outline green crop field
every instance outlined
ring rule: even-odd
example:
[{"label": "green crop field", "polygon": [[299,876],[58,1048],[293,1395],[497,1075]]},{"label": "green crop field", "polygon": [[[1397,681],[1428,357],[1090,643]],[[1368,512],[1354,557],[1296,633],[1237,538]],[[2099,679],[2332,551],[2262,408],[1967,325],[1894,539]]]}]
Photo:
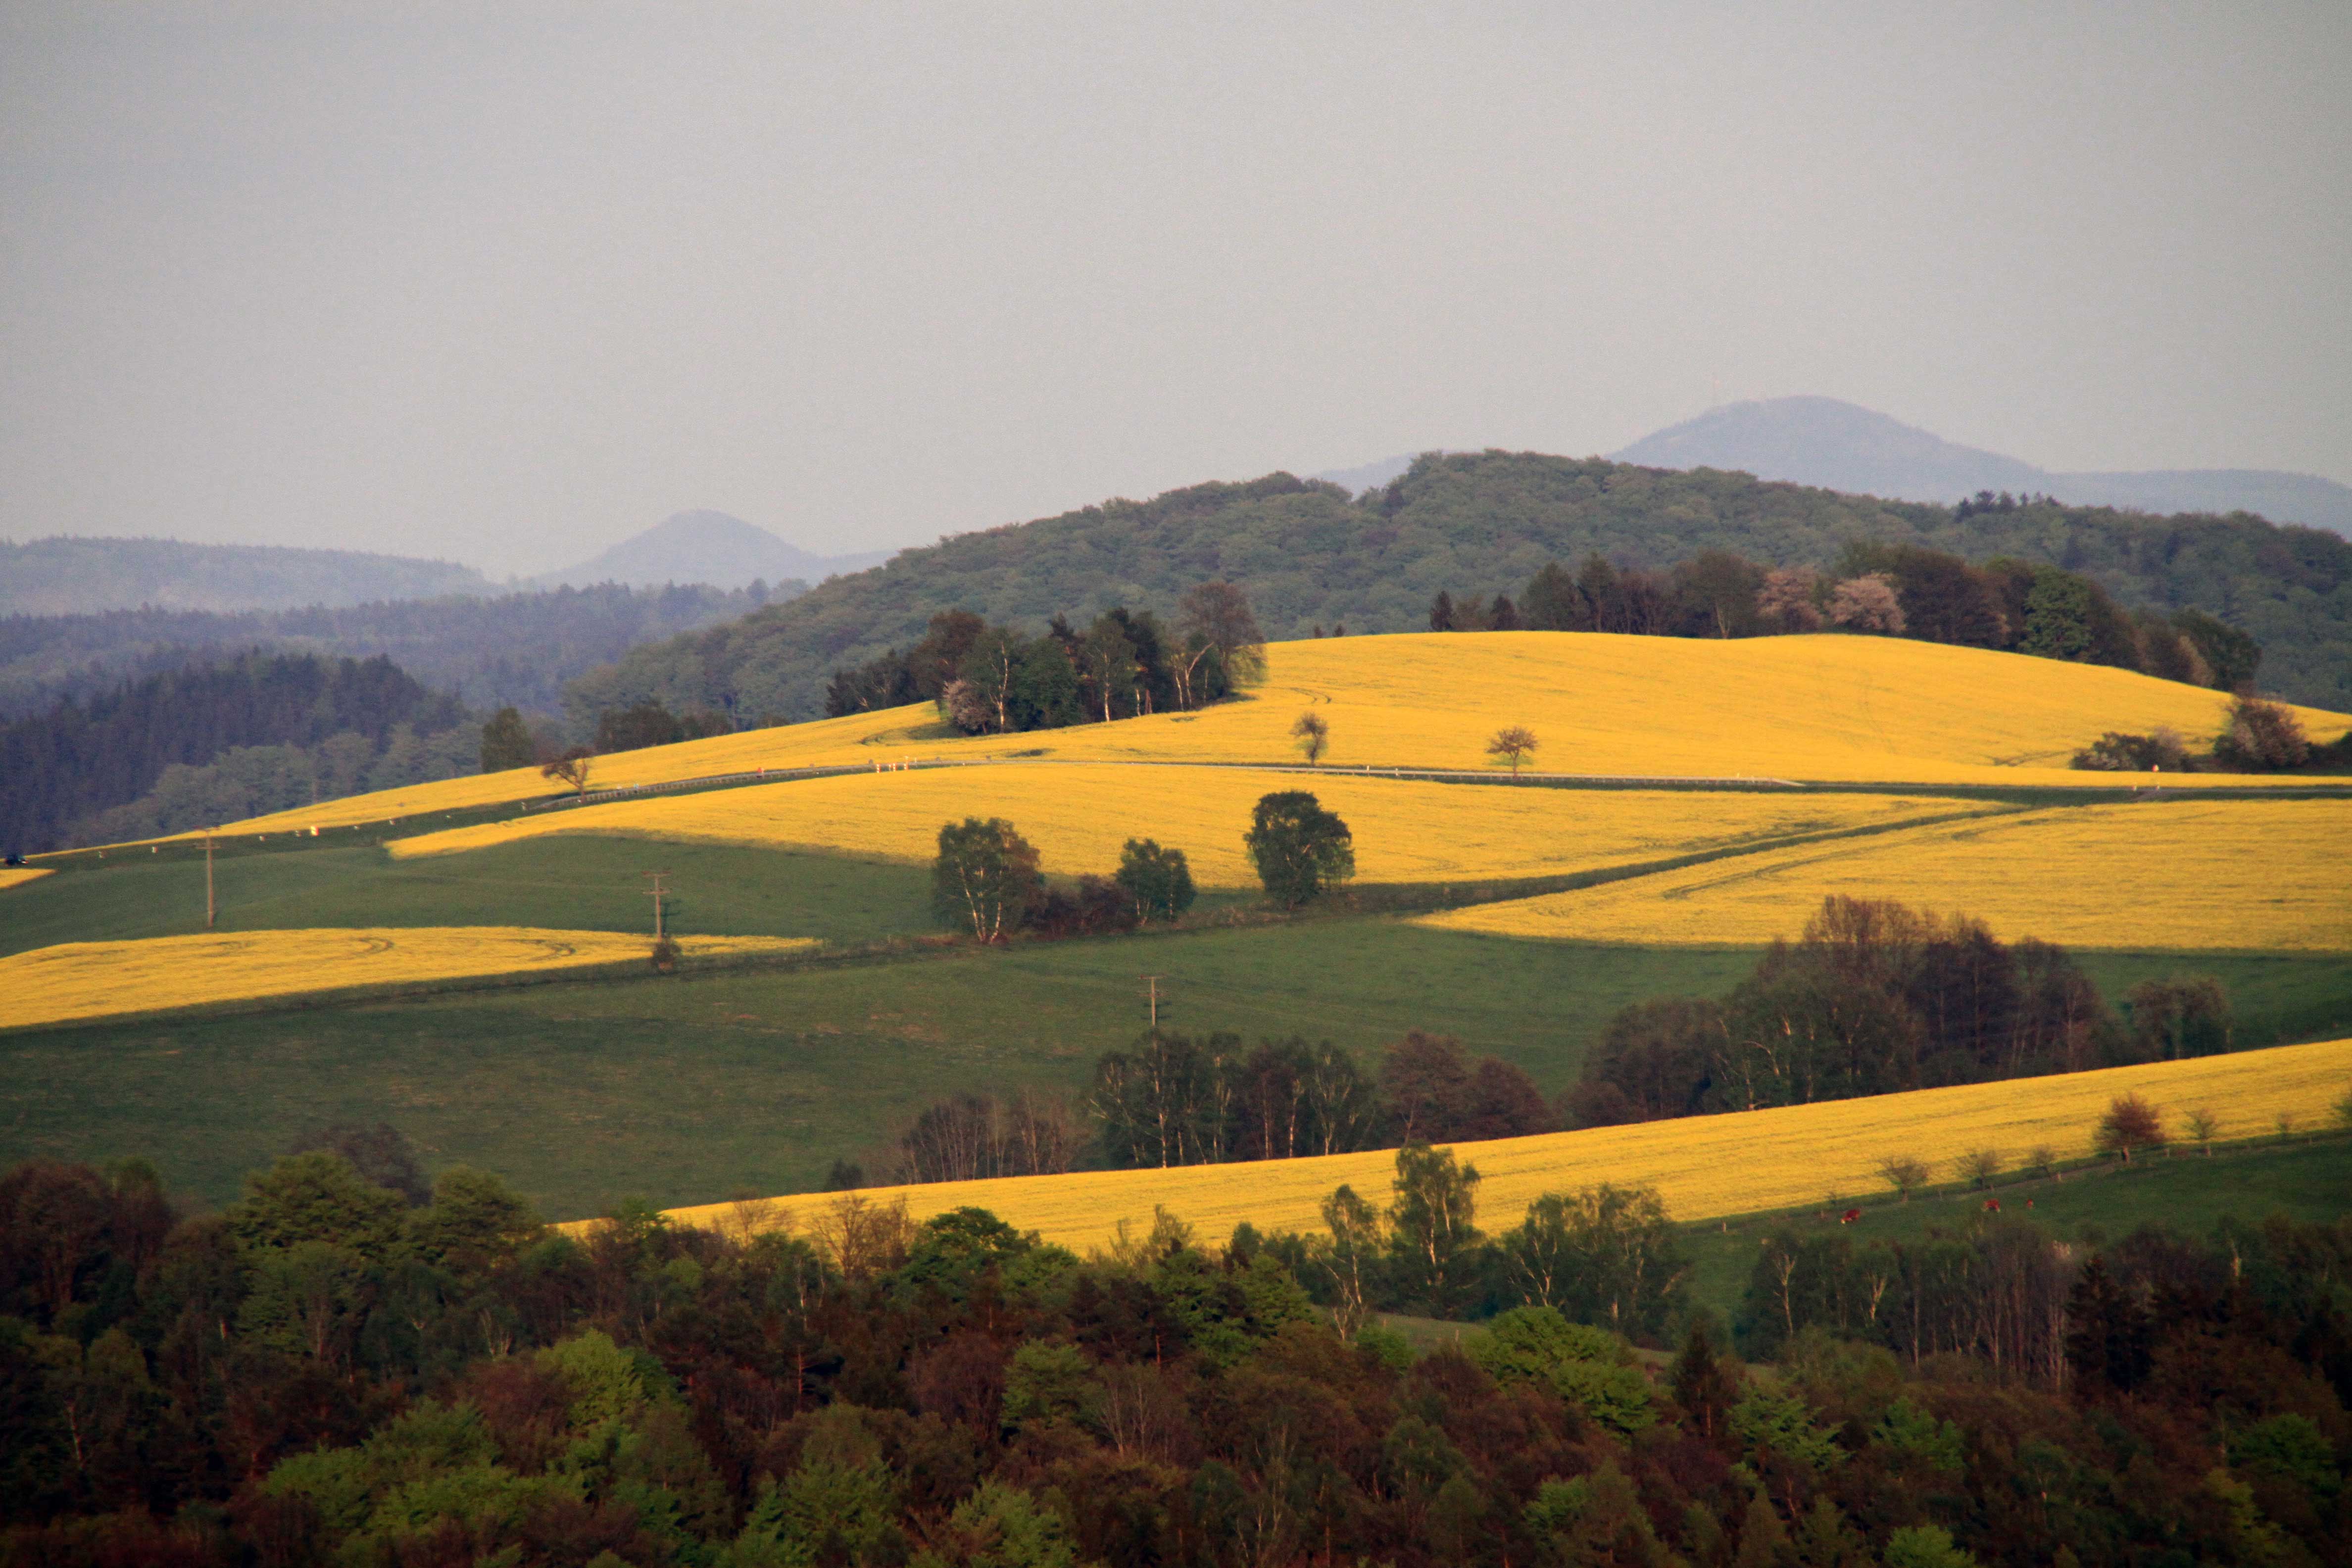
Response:
[{"label": "green crop field", "polygon": [[[935,928],[929,910],[929,875],[919,868],[778,850],[583,837],[503,846],[461,857],[395,862],[376,847],[321,847],[221,858],[215,868],[220,929],[237,931],[347,926],[482,924],[651,932],[653,914],[645,872],[667,870],[672,928],[683,933],[808,936],[844,944]],[[149,865],[134,855],[96,869],[83,865],[10,891],[0,908],[0,956],[60,942],[178,935],[204,930],[205,868],[201,858],[160,858]]]},{"label": "green crop field", "polygon": [[2025,1215],[2063,1239],[2098,1243],[2151,1226],[2200,1237],[2225,1217],[2255,1224],[2274,1212],[2305,1223],[2333,1220],[2352,1205],[2352,1139],[2337,1135],[2217,1146],[2212,1157],[2179,1149],[2172,1156],[2064,1172],[2059,1179],[2003,1180],[1989,1194],[1954,1188],[1915,1195],[1908,1204],[1872,1199],[1850,1226],[1821,1213],[1757,1216],[1685,1227],[1683,1237],[1693,1301],[1731,1321],[1748,1284],[1760,1242],[1785,1223],[1806,1234],[1837,1233],[1858,1247],[1875,1241],[1918,1241],[1937,1233],[1958,1235],[1982,1221],[1987,1195],[2000,1199],[2004,1215]]},{"label": "green crop field", "polygon": [[[575,981],[257,1016],[92,1026],[0,1035],[0,1159],[38,1153],[100,1160],[134,1149],[156,1158],[177,1186],[224,1202],[260,1157],[330,1120],[389,1120],[416,1140],[429,1165],[465,1162],[500,1169],[557,1217],[589,1215],[624,1195],[672,1204],[814,1186],[835,1158],[870,1151],[930,1100],[962,1089],[1084,1089],[1097,1053],[1130,1043],[1146,1026],[1146,975],[1158,976],[1164,1027],[1329,1039],[1368,1055],[1412,1027],[1443,1031],[1526,1068],[1549,1093],[1566,1088],[1606,1019],[1627,1003],[1670,993],[1722,993],[1754,963],[1752,949],[1651,949],[1530,942],[1419,928],[1393,917],[1366,915],[1261,926],[614,981]],[[565,924],[580,929],[644,930],[650,914],[639,872],[668,868],[681,930],[821,936],[842,944],[930,928],[923,872],[822,856],[582,838],[394,866],[372,849],[319,849],[223,861],[224,925],[236,929],[420,921]],[[2112,997],[2143,978],[2185,972],[2216,974],[2231,988],[2243,1045],[2312,1037],[2352,1016],[2352,961],[2332,958],[2091,954],[2084,962]],[[202,895],[202,863],[74,871],[8,894],[5,947],[189,930],[176,906]]]}]

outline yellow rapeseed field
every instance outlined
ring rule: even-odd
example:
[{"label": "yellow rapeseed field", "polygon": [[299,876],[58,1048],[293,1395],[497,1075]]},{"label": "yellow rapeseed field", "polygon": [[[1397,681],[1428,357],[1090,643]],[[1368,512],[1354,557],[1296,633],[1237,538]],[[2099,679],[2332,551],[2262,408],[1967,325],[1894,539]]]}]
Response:
[{"label": "yellow rapeseed field", "polygon": [[[432,927],[366,929],[299,929],[60,944],[0,958],[0,1027],[16,1027],[348,988],[558,970],[647,958],[651,943],[644,935],[520,927]],[[755,937],[694,937],[679,942],[687,957],[792,951],[818,945],[812,940]]]},{"label": "yellow rapeseed field", "polygon": [[1485,905],[1424,917],[1427,924],[1509,936],[1642,943],[1747,943],[1795,935],[1826,894],[1895,900],[1983,919],[2003,939],[2029,937],[2094,948],[2352,951],[2352,899],[2346,888],[2352,859],[2352,801],[2168,800],[2031,811],[1762,853],[1564,893]]},{"label": "yellow rapeseed field", "polygon": [[941,823],[969,816],[1006,817],[1036,846],[1049,872],[1111,872],[1128,837],[1147,837],[1185,851],[1197,881],[1211,887],[1255,887],[1257,881],[1242,841],[1255,801],[1269,791],[1305,787],[1348,822],[1356,839],[1359,879],[1385,883],[1545,875],[1643,861],[1809,833],[1988,809],[1952,802],[1860,795],[1599,791],[1472,785],[1228,768],[1010,763],[964,768],[850,775],[684,796],[608,803],[393,841],[395,858],[451,853],[551,834],[591,833],[819,848],[905,861],[929,860]]},{"label": "yellow rapeseed field", "polygon": [[[593,784],[609,787],[754,769],[882,762],[915,756],[985,757],[1036,751],[1059,758],[1273,763],[1295,759],[1288,728],[1309,708],[1329,721],[1334,764],[1454,768],[1489,767],[1483,746],[1499,727],[1526,724],[1542,742],[1534,766],[1575,773],[1763,776],[1843,782],[2115,784],[2116,776],[2067,771],[2067,757],[2107,730],[2145,732],[2168,724],[2200,743],[2218,731],[2229,700],[2221,694],[2110,668],[1896,639],[1828,635],[1722,641],[1588,634],[1522,632],[1315,639],[1271,646],[1267,680],[1243,700],[1195,714],[1170,714],[1047,733],[966,738],[943,731],[929,705],[771,729],[617,755],[595,763]],[[519,801],[551,792],[534,768],[332,801],[236,825],[236,833],[375,824],[395,817]],[[2352,726],[2347,715],[2297,710],[2314,741],[2329,741]],[[2166,781],[2194,788],[2215,776]]]},{"label": "yellow rapeseed field", "polygon": [[[1949,1180],[1951,1161],[1974,1150],[1995,1149],[2015,1168],[2040,1146],[2064,1159],[2090,1153],[2095,1126],[2114,1097],[2135,1092],[2157,1106],[2176,1137],[2192,1109],[2213,1113],[2223,1139],[2272,1134],[2281,1115],[2305,1129],[2323,1125],[2352,1081],[2352,1038],[2189,1060],[1726,1115],[1456,1145],[1485,1178],[1477,1193],[1479,1223],[1490,1232],[1515,1225],[1534,1197],[1608,1182],[1654,1185],[1675,1219],[1691,1220],[1843,1201],[1886,1190],[1876,1167],[1891,1155],[1918,1159]],[[1216,1241],[1244,1219],[1263,1230],[1319,1231],[1318,1204],[1341,1183],[1383,1205],[1391,1194],[1392,1151],[1277,1162],[995,1180],[867,1191],[869,1201],[904,1200],[917,1220],[970,1204],[1077,1250],[1109,1242],[1120,1219],[1147,1231],[1160,1205]],[[762,1204],[764,1224],[804,1226],[839,1200],[837,1194],[797,1194]],[[722,1204],[669,1211],[677,1222],[716,1227],[737,1223],[738,1207]]]},{"label": "yellow rapeseed field", "polygon": [[48,868],[0,868],[0,890],[24,884],[51,873]]}]

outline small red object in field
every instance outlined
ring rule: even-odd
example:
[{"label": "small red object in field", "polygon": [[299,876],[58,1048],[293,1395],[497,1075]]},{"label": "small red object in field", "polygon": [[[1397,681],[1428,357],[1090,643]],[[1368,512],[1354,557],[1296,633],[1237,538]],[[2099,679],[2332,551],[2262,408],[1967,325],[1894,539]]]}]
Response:
[{"label": "small red object in field", "polygon": [[1842,1215],[1840,1221],[1842,1225],[1854,1223],[1862,1217],[1862,1211],[1858,1208],[1850,1208]]},{"label": "small red object in field", "polygon": [[2000,1201],[1996,1198],[1989,1198],[1984,1202],[1983,1208],[1989,1212],[1999,1212],[2001,1206]]}]

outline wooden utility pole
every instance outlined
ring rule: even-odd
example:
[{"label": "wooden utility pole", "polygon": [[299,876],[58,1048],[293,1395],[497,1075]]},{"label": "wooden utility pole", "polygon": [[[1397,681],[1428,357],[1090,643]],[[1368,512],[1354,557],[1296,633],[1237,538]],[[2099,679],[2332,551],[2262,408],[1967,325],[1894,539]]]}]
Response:
[{"label": "wooden utility pole", "polygon": [[666,889],[663,883],[668,873],[665,870],[644,873],[653,881],[650,895],[654,901],[656,919],[656,938],[659,941],[666,939],[665,914],[665,899]]},{"label": "wooden utility pole", "polygon": [[216,916],[216,908],[214,869],[214,839],[208,835],[205,840],[206,860],[206,930],[215,929]]},{"label": "wooden utility pole", "polygon": [[1148,983],[1148,1002],[1150,1012],[1150,1026],[1155,1033],[1158,1026],[1158,1015],[1160,1004],[1158,990],[1158,981],[1162,977],[1156,975],[1142,976]]}]

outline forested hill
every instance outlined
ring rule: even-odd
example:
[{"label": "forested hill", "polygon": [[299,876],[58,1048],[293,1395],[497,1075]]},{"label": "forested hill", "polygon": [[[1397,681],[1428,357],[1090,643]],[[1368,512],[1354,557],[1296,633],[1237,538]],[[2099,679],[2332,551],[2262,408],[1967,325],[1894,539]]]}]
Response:
[{"label": "forested hill", "polygon": [[344,551],[266,546],[200,544],[165,539],[59,537],[18,543],[0,540],[0,614],[47,616],[90,613],[150,605],[183,610],[235,611],[492,592],[491,584],[472,568],[449,563]]},{"label": "forested hill", "polygon": [[739,715],[800,719],[817,714],[830,671],[916,639],[935,610],[960,605],[998,621],[1039,623],[1058,611],[1080,616],[1118,603],[1167,614],[1182,590],[1207,578],[1228,577],[1248,590],[1267,635],[1279,639],[1340,624],[1358,633],[1422,629],[1435,593],[1517,593],[1549,559],[1573,564],[1593,551],[1619,564],[1658,569],[1708,549],[1727,550],[1769,566],[1830,567],[1851,542],[1920,542],[1979,561],[2005,554],[2094,576],[2127,606],[2200,607],[2250,631],[2264,645],[2263,686],[2299,701],[2352,709],[2352,542],[2319,530],[2275,526],[2249,515],[2159,517],[2044,503],[1981,509],[1888,501],[1706,469],[1680,473],[1608,462],[1492,452],[1424,457],[1393,483],[1358,500],[1338,486],[1279,474],[1245,483],[1213,483],[946,540],[729,625],[654,644],[575,682],[566,700],[576,717],[653,697],[676,710],[732,703]]},{"label": "forested hill", "polygon": [[0,617],[0,721],[47,710],[60,700],[89,700],[123,683],[191,662],[257,647],[362,658],[386,654],[421,682],[484,709],[511,705],[530,712],[554,713],[565,682],[636,646],[737,617],[803,591],[801,583],[788,582],[728,590],[699,584],[632,587],[614,583],[487,597],[462,596],[226,614],[149,608],[77,616]]},{"label": "forested hill", "polygon": [[451,731],[469,717],[454,698],[429,691],[385,658],[358,660],[252,653],[228,661],[173,670],[124,686],[87,705],[67,702],[40,716],[0,726],[0,847],[17,853],[39,852],[62,840],[71,825],[140,798],[173,769],[196,767],[238,749],[318,745],[342,738],[349,771],[362,773],[394,739]]}]

